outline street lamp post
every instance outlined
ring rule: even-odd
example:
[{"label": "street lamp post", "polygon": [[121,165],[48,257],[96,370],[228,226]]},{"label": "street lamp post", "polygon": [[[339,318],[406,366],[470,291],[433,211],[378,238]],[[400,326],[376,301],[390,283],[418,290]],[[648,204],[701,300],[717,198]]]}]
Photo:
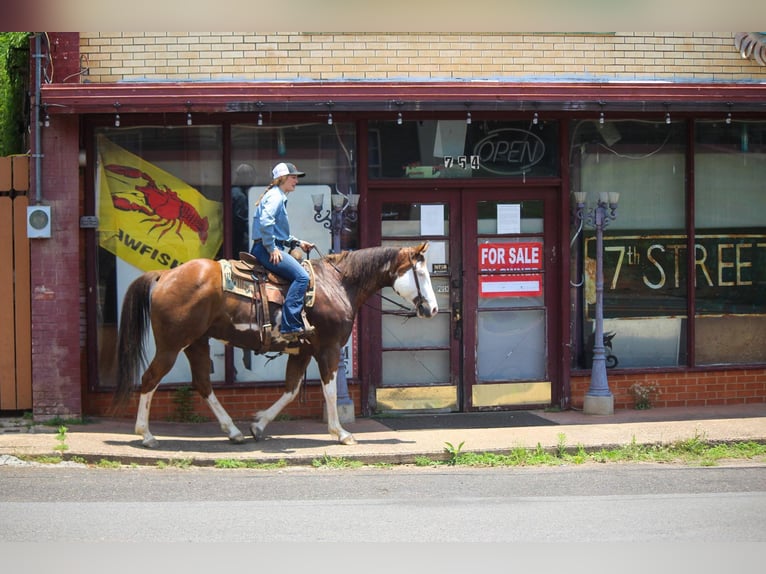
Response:
[{"label": "street lamp post", "polygon": [[601,192],[593,209],[586,206],[586,192],[574,192],[577,210],[576,215],[578,221],[595,229],[596,235],[596,297],[594,321],[595,328],[590,386],[584,398],[583,414],[606,415],[612,415],[614,411],[614,398],[608,386],[604,340],[603,319],[603,289],[604,285],[603,268],[603,232],[610,222],[616,219],[616,213],[619,197],[619,192]]},{"label": "street lamp post", "polygon": [[[331,195],[331,208],[323,213],[324,193],[312,194],[315,222],[322,223],[325,228],[330,230],[332,242],[332,253],[341,253],[341,236],[345,223],[356,223],[358,216],[358,207],[359,195],[351,193],[344,195],[340,193]],[[339,420],[343,424],[355,422],[354,404],[349,395],[346,374],[346,356],[341,356],[338,367],[337,376],[337,403]]]}]

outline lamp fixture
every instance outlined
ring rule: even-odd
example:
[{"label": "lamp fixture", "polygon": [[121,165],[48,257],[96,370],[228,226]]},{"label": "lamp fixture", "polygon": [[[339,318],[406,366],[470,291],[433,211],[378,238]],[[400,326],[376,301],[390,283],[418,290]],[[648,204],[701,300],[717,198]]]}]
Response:
[{"label": "lamp fixture", "polygon": [[472,121],[471,111],[468,111],[466,117],[466,123],[467,125],[471,125]]},{"label": "lamp fixture", "polygon": [[538,125],[539,121],[539,117],[537,112],[534,112],[532,123],[534,125]]},{"label": "lamp fixture", "polygon": [[327,125],[331,126],[332,124],[333,126],[333,120],[332,109],[333,103],[334,102],[330,101],[325,105],[327,105],[330,111],[329,111],[327,119]]},{"label": "lamp fixture", "polygon": [[668,125],[672,124],[671,123],[671,118],[669,110],[669,105],[667,104],[665,104],[666,111],[665,118],[665,123]]},{"label": "lamp fixture", "polygon": [[603,126],[605,122],[605,118],[604,107],[605,103],[602,101],[600,101],[599,104],[601,108],[600,114],[599,117],[599,126]]},{"label": "lamp fixture", "polygon": [[47,104],[44,104],[43,107],[44,118],[43,119],[43,126],[47,128],[48,127],[50,126],[50,119],[49,115],[47,111]]},{"label": "lamp fixture", "polygon": [[119,109],[121,106],[120,102],[115,102],[113,105],[116,111],[114,121],[114,127],[120,127],[120,120]]},{"label": "lamp fixture", "polygon": [[725,122],[728,125],[730,125],[732,121],[732,116],[731,109],[732,105],[731,103],[727,103],[729,110],[726,115]]},{"label": "lamp fixture", "polygon": [[186,121],[186,125],[191,127],[193,123],[192,119],[191,111],[191,102],[187,100],[186,104],[187,110]]},{"label": "lamp fixture", "polygon": [[258,101],[256,104],[259,110],[257,118],[257,125],[262,127],[263,123],[263,116],[261,110],[263,108],[264,104],[262,101]]},{"label": "lamp fixture", "polygon": [[393,100],[390,102],[396,106],[397,106],[398,111],[396,121],[397,125],[401,125],[403,124],[403,120],[402,107],[404,103],[403,101],[399,100]]}]

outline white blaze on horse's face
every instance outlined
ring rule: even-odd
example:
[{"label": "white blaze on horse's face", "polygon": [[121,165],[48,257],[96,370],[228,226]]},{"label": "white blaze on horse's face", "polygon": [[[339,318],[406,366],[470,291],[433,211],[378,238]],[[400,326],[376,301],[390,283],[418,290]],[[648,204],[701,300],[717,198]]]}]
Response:
[{"label": "white blaze on horse's face", "polygon": [[421,318],[427,318],[435,316],[438,312],[438,305],[425,260],[420,258],[410,269],[395,280],[393,287],[397,294],[409,301],[415,306],[416,310],[417,316]]}]

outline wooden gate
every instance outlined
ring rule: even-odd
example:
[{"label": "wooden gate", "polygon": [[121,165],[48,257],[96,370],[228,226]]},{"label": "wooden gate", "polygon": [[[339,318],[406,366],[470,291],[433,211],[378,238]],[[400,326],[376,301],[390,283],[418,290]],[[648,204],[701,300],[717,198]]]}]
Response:
[{"label": "wooden gate", "polygon": [[0,404],[0,412],[32,409],[31,350],[31,333],[30,252],[27,234],[27,215],[29,180],[29,157],[25,155],[0,157],[0,316]]}]

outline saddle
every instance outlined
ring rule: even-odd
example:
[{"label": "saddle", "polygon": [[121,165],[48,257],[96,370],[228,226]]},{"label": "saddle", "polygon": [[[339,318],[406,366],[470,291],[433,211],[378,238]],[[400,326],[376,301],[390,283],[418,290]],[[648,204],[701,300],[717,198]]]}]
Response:
[{"label": "saddle", "polygon": [[[291,282],[269,271],[252,254],[243,251],[239,253],[240,260],[232,260],[220,259],[219,263],[221,267],[224,290],[251,299],[255,311],[251,315],[258,331],[261,335],[261,341],[263,348],[268,349],[271,343],[273,322],[269,302],[281,307],[284,303],[286,293]],[[315,275],[311,261],[306,260],[301,263],[309,275],[309,284],[304,302],[304,309],[302,316],[305,325],[309,326],[305,313],[305,308],[313,307],[315,292]]]}]

